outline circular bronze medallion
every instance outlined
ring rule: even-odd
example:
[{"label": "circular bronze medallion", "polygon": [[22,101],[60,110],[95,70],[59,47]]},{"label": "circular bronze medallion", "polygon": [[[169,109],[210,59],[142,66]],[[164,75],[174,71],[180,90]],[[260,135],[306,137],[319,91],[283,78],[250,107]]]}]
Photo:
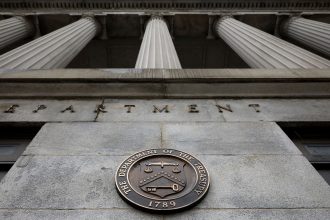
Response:
[{"label": "circular bronze medallion", "polygon": [[169,149],[151,149],[136,153],[125,160],[119,167],[116,173],[116,183],[117,189],[123,198],[133,205],[146,209],[162,211],[176,210],[188,207],[195,204],[202,199],[208,190],[209,186],[209,175],[204,165],[197,159],[189,154],[177,150]]}]

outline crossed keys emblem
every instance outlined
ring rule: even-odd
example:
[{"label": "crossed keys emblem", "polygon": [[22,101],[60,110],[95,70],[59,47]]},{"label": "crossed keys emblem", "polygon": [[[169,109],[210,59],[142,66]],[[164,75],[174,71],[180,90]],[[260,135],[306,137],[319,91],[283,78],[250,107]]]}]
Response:
[{"label": "crossed keys emblem", "polygon": [[154,194],[162,198],[172,194],[178,193],[184,189],[186,184],[186,180],[184,172],[184,162],[164,162],[163,160],[158,162],[147,162],[140,164],[141,168],[141,178],[139,184],[140,188],[147,193]]}]

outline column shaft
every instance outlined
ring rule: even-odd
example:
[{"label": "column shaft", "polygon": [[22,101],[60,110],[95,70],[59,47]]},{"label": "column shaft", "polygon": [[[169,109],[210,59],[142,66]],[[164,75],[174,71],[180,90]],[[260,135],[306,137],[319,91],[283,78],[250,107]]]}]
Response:
[{"label": "column shaft", "polygon": [[283,23],[282,30],[282,34],[301,43],[322,53],[326,55],[330,56],[330,24],[328,24],[298,17],[292,17]]},{"label": "column shaft", "polygon": [[171,69],[180,69],[181,65],[177,54],[170,34],[166,22],[162,18],[158,17],[154,17],[149,20],[146,29],[140,49],[135,68],[148,68]]},{"label": "column shaft", "polygon": [[34,28],[32,24],[26,18],[18,16],[16,16],[11,18],[3,20],[0,21],[0,49],[1,49],[11,44],[27,37],[33,34],[34,30]]},{"label": "column shaft", "polygon": [[85,17],[73,23],[48,34],[4,54],[0,58],[0,68],[11,69],[44,69],[63,68],[69,64],[72,60],[88,43],[97,34],[99,27],[95,19],[90,17]]},{"label": "column shaft", "polygon": [[234,19],[230,17],[225,17],[218,20],[215,26],[215,30],[220,37],[252,68],[292,68],[290,69],[299,68],[330,68],[330,61],[278,38]]}]

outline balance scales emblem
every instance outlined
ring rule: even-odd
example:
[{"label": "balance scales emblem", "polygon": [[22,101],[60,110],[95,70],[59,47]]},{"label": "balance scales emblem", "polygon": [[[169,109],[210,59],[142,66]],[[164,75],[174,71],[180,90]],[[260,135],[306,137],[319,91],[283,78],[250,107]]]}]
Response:
[{"label": "balance scales emblem", "polygon": [[158,162],[147,162],[140,164],[141,169],[140,170],[141,178],[139,181],[139,187],[144,191],[148,193],[156,195],[163,198],[169,195],[179,193],[185,188],[186,184],[186,178],[184,170],[185,163],[180,161],[166,162],[162,161]]}]

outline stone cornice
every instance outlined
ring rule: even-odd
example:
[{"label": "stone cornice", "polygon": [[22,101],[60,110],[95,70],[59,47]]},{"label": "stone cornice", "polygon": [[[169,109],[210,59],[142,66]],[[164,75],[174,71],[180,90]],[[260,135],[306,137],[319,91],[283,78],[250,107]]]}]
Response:
[{"label": "stone cornice", "polygon": [[0,98],[57,98],[61,99],[74,98],[164,98],[200,98],[204,99],[211,98],[330,98],[330,70],[270,70],[242,69],[194,70],[190,69],[180,70],[149,70],[127,69],[62,69],[60,70],[38,70],[34,71],[10,72],[3,71],[0,74]]},{"label": "stone cornice", "polygon": [[152,10],[169,10],[174,11],[209,10],[214,11],[218,10],[223,11],[272,11],[293,11],[329,10],[330,6],[328,0],[274,0],[270,1],[258,0],[202,0],[204,1],[196,0],[176,0],[172,1],[158,0],[141,1],[139,0],[123,0],[119,1],[109,0],[95,0],[91,1],[77,0],[56,0],[52,1],[44,0],[31,0],[27,1],[23,0],[2,0],[0,3],[0,10],[10,11],[13,10],[56,10],[60,9],[73,11],[77,10],[102,10],[106,11],[137,10],[143,11]]}]

